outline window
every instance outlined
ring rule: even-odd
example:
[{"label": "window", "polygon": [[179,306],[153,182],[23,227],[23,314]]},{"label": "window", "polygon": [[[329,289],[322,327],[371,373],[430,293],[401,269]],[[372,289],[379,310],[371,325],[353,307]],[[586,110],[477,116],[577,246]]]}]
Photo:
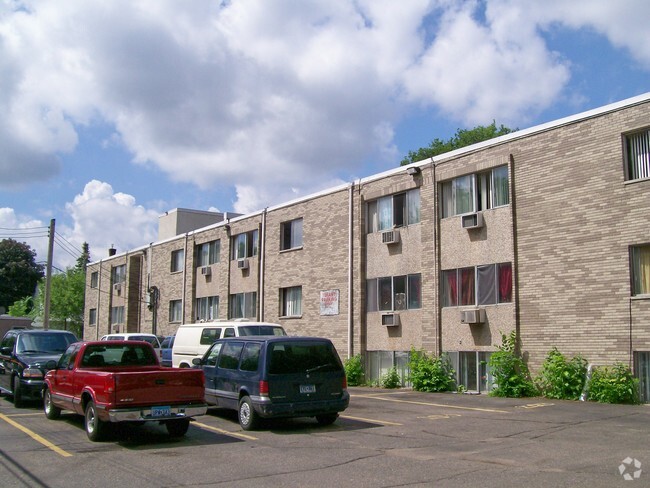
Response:
[{"label": "window", "polygon": [[112,267],[111,272],[111,279],[113,284],[124,283],[126,274],[126,265],[120,265]]},{"label": "window", "polygon": [[111,310],[111,325],[123,324],[124,322],[124,306],[120,306],[118,307],[112,307]]},{"label": "window", "polygon": [[501,263],[442,271],[440,289],[442,307],[477,305],[485,305],[512,302],[512,270],[511,263]]},{"label": "window", "polygon": [[250,292],[248,293],[242,293],[230,295],[230,304],[229,311],[230,319],[245,318],[257,318],[257,292]]},{"label": "window", "polygon": [[243,348],[243,342],[228,342],[223,345],[218,361],[218,367],[226,369],[237,369],[239,363],[239,359]]},{"label": "window", "polygon": [[172,251],[171,256],[171,272],[178,272],[183,270],[184,266],[184,250],[178,250]]},{"label": "window", "polygon": [[200,344],[203,345],[208,345],[213,343],[220,338],[221,334],[221,328],[205,328],[201,331]]},{"label": "window", "polygon": [[98,272],[92,272],[91,274],[90,287],[93,288],[97,288],[98,286]]},{"label": "window", "polygon": [[254,230],[246,233],[239,234],[233,237],[232,259],[236,260],[256,256],[258,253],[258,230]]},{"label": "window", "polygon": [[217,320],[219,316],[219,296],[212,296],[210,297],[201,297],[196,299],[196,315],[197,321],[208,321]]},{"label": "window", "polygon": [[281,237],[280,250],[286,250],[300,248],[303,244],[303,218],[286,222],[281,224]]},{"label": "window", "polygon": [[182,322],[182,300],[171,300],[169,303],[169,322]]},{"label": "window", "polygon": [[462,176],[441,184],[441,205],[443,218],[509,205],[509,183],[507,166],[501,166],[486,172]]},{"label": "window", "polygon": [[367,280],[367,312],[384,311],[394,311],[421,308],[421,274],[412,274],[392,277],[385,277]]},{"label": "window", "polygon": [[625,138],[626,177],[626,180],[633,180],[646,178],[650,178],[650,129],[628,135]]},{"label": "window", "polygon": [[632,296],[643,295],[650,295],[650,244],[646,245],[632,247],[631,251],[632,271]]},{"label": "window", "polygon": [[368,203],[367,209],[368,233],[377,232],[420,222],[420,193],[419,189],[414,189],[406,192],[383,197]]},{"label": "window", "polygon": [[259,360],[261,347],[261,343],[247,343],[244,348],[243,352],[242,352],[240,368],[243,371],[257,371],[258,367]]},{"label": "window", "polygon": [[93,308],[89,310],[89,326],[94,327],[92,326],[96,326],[97,322],[97,309]]},{"label": "window", "polygon": [[295,287],[283,288],[280,290],[281,316],[286,317],[294,317],[302,315],[302,286],[297,286]]},{"label": "window", "polygon": [[197,245],[196,247],[197,263],[198,266],[206,266],[220,262],[220,240],[213,241]]}]

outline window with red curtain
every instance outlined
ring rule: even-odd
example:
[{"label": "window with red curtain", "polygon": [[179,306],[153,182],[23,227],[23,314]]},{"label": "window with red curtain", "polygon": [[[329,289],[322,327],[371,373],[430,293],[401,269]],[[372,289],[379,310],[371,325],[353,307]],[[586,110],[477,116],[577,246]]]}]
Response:
[{"label": "window with red curtain", "polygon": [[475,267],[467,268],[460,269],[460,273],[461,285],[460,294],[461,298],[460,305],[475,305],[476,301],[475,298]]},{"label": "window with red curtain", "polygon": [[503,303],[512,302],[512,268],[511,263],[500,263],[498,266],[498,276],[499,294],[499,298],[498,302]]},{"label": "window with red curtain", "polygon": [[457,306],[458,302],[457,277],[457,269],[442,271],[441,290],[441,297],[442,307]]}]

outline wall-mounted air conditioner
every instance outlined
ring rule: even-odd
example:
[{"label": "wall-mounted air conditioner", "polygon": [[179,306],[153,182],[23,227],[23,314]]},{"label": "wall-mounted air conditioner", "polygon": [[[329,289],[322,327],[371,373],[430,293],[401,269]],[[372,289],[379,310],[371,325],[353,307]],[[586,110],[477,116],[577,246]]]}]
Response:
[{"label": "wall-mounted air conditioner", "polygon": [[120,283],[116,283],[113,285],[113,289],[114,293],[119,294],[121,293],[122,288],[122,284]]},{"label": "wall-mounted air conditioner", "polygon": [[461,216],[461,224],[462,228],[467,229],[471,229],[480,228],[484,226],[483,216],[481,212],[474,213]]},{"label": "wall-mounted air conditioner", "polygon": [[237,265],[238,269],[244,270],[249,268],[249,263],[248,259],[240,259],[237,261]]},{"label": "wall-mounted air conditioner", "polygon": [[400,239],[400,234],[399,230],[393,229],[394,230],[382,232],[382,243],[387,245],[399,243]]},{"label": "wall-mounted air conditioner", "polygon": [[210,276],[211,274],[211,267],[209,266],[202,266],[201,269],[201,274],[204,276]]},{"label": "wall-mounted air conditioner", "polygon": [[485,323],[486,318],[485,309],[476,308],[476,309],[461,310],[460,317],[461,323],[470,324],[480,324]]},{"label": "wall-mounted air conditioner", "polygon": [[399,315],[398,313],[383,313],[381,318],[382,324],[382,325],[387,326],[397,326],[400,324]]}]

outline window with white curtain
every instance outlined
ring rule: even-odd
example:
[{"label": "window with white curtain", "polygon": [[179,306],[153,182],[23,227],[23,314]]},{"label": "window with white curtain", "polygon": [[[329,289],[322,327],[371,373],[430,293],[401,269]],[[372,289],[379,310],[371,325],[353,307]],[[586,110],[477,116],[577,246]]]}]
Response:
[{"label": "window with white curtain", "polygon": [[296,286],[294,287],[283,288],[280,290],[281,308],[281,316],[286,317],[296,317],[302,315],[302,286]]},{"label": "window with white curtain", "polygon": [[232,258],[234,260],[242,259],[252,257],[258,255],[258,231],[256,230],[251,231],[239,234],[233,237]]},{"label": "window with white curtain", "polygon": [[367,207],[367,223],[368,233],[379,232],[392,229],[398,227],[415,224],[420,222],[420,190],[417,188],[404,192],[398,193],[384,197],[368,202]]},{"label": "window with white curtain", "polygon": [[169,303],[169,322],[182,322],[182,300],[171,300]]},{"label": "window with white curtain", "polygon": [[124,323],[124,306],[120,306],[118,307],[112,307],[111,310],[111,325],[122,324]]},{"label": "window with white curtain", "polygon": [[183,270],[184,266],[184,250],[179,250],[172,251],[171,256],[171,272],[178,272]]},{"label": "window with white curtain", "polygon": [[210,296],[208,297],[200,297],[196,299],[196,313],[197,321],[208,321],[217,320],[219,317],[219,296]]},{"label": "window with white curtain", "polygon": [[287,222],[281,223],[281,236],[280,249],[283,250],[296,249],[302,247],[303,243],[303,219],[301,218]]},{"label": "window with white curtain", "polygon": [[485,172],[463,176],[441,183],[441,211],[443,218],[470,213],[497,207],[509,205],[509,183],[507,166],[500,166]]},{"label": "window with white curtain", "polygon": [[216,240],[204,243],[196,245],[197,266],[207,266],[216,263],[220,261],[220,240]]},{"label": "window with white curtain", "polygon": [[125,282],[126,272],[126,265],[120,265],[112,267],[111,272],[111,279],[113,284],[116,284]]},{"label": "window with white curtain", "polygon": [[230,295],[229,319],[245,318],[256,319],[257,315],[257,292],[249,292],[247,293],[239,293]]},{"label": "window with white curtain", "polygon": [[625,136],[626,180],[635,180],[639,179],[650,178],[650,130],[644,130],[639,132]]}]

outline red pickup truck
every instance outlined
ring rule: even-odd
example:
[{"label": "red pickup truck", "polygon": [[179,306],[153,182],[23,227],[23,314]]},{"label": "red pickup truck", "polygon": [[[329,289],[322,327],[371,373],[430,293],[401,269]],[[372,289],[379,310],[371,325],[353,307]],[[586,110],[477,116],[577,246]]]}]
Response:
[{"label": "red pickup truck", "polygon": [[102,440],[109,422],[136,422],[155,421],[165,425],[169,434],[174,437],[183,436],[187,432],[191,417],[206,414],[207,408],[204,397],[204,377],[201,369],[173,369],[160,366],[153,347],[148,342],[117,340],[108,341],[78,342],[70,345],[59,361],[45,376],[43,393],[45,414],[48,419],[58,419],[62,410],[71,410],[85,417],[84,425],[88,438],[92,441]]}]

